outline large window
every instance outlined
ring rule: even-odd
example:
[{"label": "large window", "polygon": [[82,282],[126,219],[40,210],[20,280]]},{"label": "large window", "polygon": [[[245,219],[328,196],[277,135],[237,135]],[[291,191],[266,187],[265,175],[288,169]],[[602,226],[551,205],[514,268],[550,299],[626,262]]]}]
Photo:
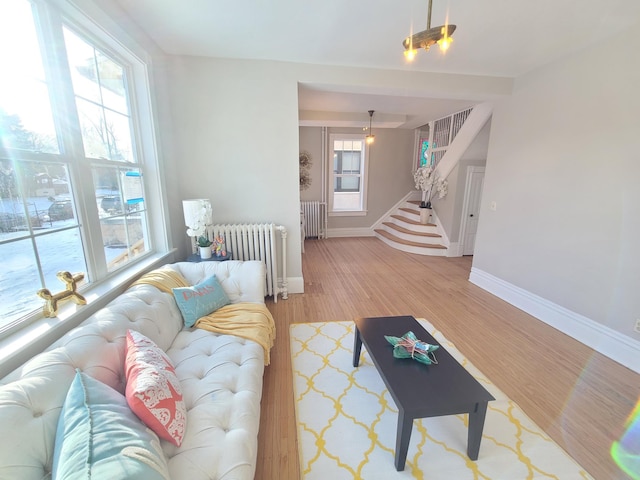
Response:
[{"label": "large window", "polygon": [[0,334],[18,326],[43,305],[43,301],[35,295],[40,287],[59,292],[64,286],[55,278],[58,271],[84,272],[86,284],[96,282],[129,265],[151,250],[144,180],[146,169],[156,158],[146,158],[140,145],[141,132],[152,130],[149,119],[143,121],[134,114],[139,110],[134,93],[147,79],[138,78],[145,65],[104,33],[88,34],[81,23],[43,1],[3,0],[0,4],[0,63],[3,67],[0,77],[0,255],[3,267],[0,271]]},{"label": "large window", "polygon": [[332,134],[330,138],[332,160],[331,167],[331,180],[332,190],[329,196],[330,213],[335,214],[362,214],[366,212],[366,145],[363,135],[344,135]]}]

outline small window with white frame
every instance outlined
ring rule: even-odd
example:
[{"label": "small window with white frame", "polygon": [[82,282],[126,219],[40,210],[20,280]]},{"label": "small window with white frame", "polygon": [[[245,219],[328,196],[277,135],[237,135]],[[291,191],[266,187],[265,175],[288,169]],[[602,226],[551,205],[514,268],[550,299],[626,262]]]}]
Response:
[{"label": "small window with white frame", "polygon": [[329,210],[330,215],[365,215],[367,209],[366,196],[367,174],[367,157],[366,144],[364,135],[330,134],[330,154],[329,171],[330,175]]}]

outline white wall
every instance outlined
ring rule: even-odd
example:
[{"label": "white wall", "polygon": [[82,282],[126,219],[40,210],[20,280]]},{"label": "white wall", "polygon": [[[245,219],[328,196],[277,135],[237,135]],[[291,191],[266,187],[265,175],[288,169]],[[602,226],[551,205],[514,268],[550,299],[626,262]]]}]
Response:
[{"label": "white wall", "polygon": [[461,159],[451,172],[448,178],[448,194],[442,199],[436,199],[433,201],[434,209],[437,213],[438,219],[450,242],[452,250],[449,254],[452,256],[459,256],[463,254],[457,249],[461,241],[460,237],[461,217],[464,204],[464,196],[466,187],[467,173],[467,169],[472,166],[481,167],[485,165],[486,159],[479,158],[474,160],[468,159]]},{"label": "white wall", "polygon": [[284,74],[277,64],[266,62],[252,62],[185,57],[175,57],[171,59],[172,107],[177,148],[175,161],[180,165],[178,179],[179,189],[184,198],[203,197],[212,199],[214,223],[242,223],[271,221],[285,226],[288,231],[288,275],[301,278],[298,169],[297,84],[293,76]]},{"label": "white wall", "polygon": [[174,161],[179,165],[177,178],[169,180],[178,183],[182,198],[206,196],[214,201],[214,221],[237,222],[270,220],[285,225],[289,232],[288,277],[302,278],[299,224],[298,135],[298,82],[356,86],[363,92],[372,90],[398,93],[443,96],[480,101],[509,93],[512,85],[510,79],[307,65],[277,62],[216,59],[193,57],[172,57],[169,66],[171,94],[166,100],[171,103],[176,147]]},{"label": "white wall", "polygon": [[[437,195],[433,200],[434,208],[437,213],[438,219],[446,233],[452,247],[457,245],[460,241],[459,237],[461,217],[464,201],[464,196],[466,185],[467,171],[467,167],[472,166],[485,166],[491,127],[490,118],[462,156],[459,162],[450,173],[448,177],[448,194],[443,198],[438,200]],[[454,251],[453,255],[457,255]]]},{"label": "white wall", "polygon": [[[617,332],[629,340],[637,371],[640,334],[631,331],[636,318],[640,318],[640,253],[636,247],[640,234],[640,171],[636,143],[640,125],[640,64],[635,60],[640,39],[639,26],[603,43],[517,79],[512,97],[497,101],[512,91],[512,79],[263,62],[177,57],[166,60],[158,49],[133,25],[113,0],[77,0],[77,5],[91,13],[94,3],[107,12],[119,27],[147,49],[153,59],[152,78],[164,177],[158,186],[167,192],[169,245],[182,242],[183,254],[187,253],[180,199],[206,195],[214,200],[216,221],[275,221],[289,228],[291,249],[288,259],[290,275],[302,279],[298,221],[298,83],[342,86],[363,93],[413,95],[481,101],[495,100],[481,215],[473,269],[522,292],[604,328],[602,336]],[[497,201],[497,211],[488,210],[490,201]]]},{"label": "white wall", "polygon": [[[371,227],[395,204],[414,188],[412,173],[414,146],[414,131],[409,129],[388,129],[374,128],[375,142],[367,147],[368,176],[367,207],[367,215],[361,216],[329,216],[328,229],[357,229]],[[321,161],[320,155],[322,138],[320,127],[300,127],[300,148],[319,153],[314,158],[312,185],[309,191],[319,188],[321,171],[320,167]],[[350,134],[363,135],[362,128],[341,128],[333,127],[327,129],[327,142],[331,134]],[[306,192],[302,192],[301,197],[305,199]],[[315,200],[320,198],[319,189]]]},{"label": "white wall", "polygon": [[306,150],[311,156],[312,160],[312,164],[309,170],[311,180],[311,184],[308,189],[300,191],[300,198],[304,201],[323,200],[322,189],[322,127],[299,127],[299,142],[300,150]]},{"label": "white wall", "polygon": [[[640,339],[640,334],[633,333],[633,325],[640,314],[640,168],[638,150],[640,127],[640,65],[636,60],[640,31],[637,27],[607,42],[516,79],[512,97],[496,102],[493,115],[481,213],[473,267],[577,314],[630,337]],[[489,211],[490,201],[497,201],[497,211]]]}]

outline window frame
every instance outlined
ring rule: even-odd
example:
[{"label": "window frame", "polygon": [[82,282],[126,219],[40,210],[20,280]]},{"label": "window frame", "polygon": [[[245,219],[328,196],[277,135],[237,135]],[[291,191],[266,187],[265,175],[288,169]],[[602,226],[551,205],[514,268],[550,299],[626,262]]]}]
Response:
[{"label": "window frame", "polygon": [[[167,202],[164,193],[164,180],[161,173],[160,153],[156,140],[157,121],[154,111],[152,84],[150,78],[151,57],[105,14],[89,5],[89,11],[85,12],[64,0],[30,0],[38,36],[55,128],[60,150],[59,154],[38,153],[31,151],[0,148],[0,156],[9,160],[51,162],[68,166],[68,178],[75,206],[77,228],[81,238],[86,264],[86,276],[92,281],[79,289],[89,302],[103,303],[91,292],[109,292],[124,279],[134,278],[159,260],[171,257],[169,232],[166,223]],[[130,113],[134,162],[109,161],[85,157],[82,136],[77,127],[79,123],[70,73],[64,47],[63,26],[124,67]],[[93,185],[92,170],[94,166],[107,164],[120,167],[131,167],[143,172],[146,215],[145,243],[149,246],[145,252],[133,258],[120,268],[109,271],[105,257],[99,216],[91,204],[96,202],[96,192]],[[35,306],[34,310],[0,327],[0,344],[5,344],[23,330],[33,330],[34,325],[50,324],[50,320],[43,318],[42,308]],[[94,310],[87,306],[62,315],[63,318],[86,318]],[[26,238],[35,238],[39,235],[30,229]]]},{"label": "window frame", "polygon": [[[329,159],[327,163],[328,173],[327,191],[328,203],[328,216],[366,216],[368,212],[367,205],[369,150],[370,146],[366,142],[366,138],[365,134],[353,133],[329,133],[329,145],[328,149]],[[356,210],[334,210],[334,186],[335,182],[338,177],[334,172],[334,161],[335,149],[334,151],[335,141],[358,141],[362,142],[362,151],[360,172],[360,188],[358,191],[361,197],[361,208]]]}]

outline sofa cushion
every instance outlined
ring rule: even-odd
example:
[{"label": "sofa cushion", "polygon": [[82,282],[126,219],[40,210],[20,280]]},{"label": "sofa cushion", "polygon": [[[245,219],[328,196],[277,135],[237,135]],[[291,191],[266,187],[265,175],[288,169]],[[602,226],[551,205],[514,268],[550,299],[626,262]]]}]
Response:
[{"label": "sofa cushion", "polygon": [[246,480],[254,478],[257,453],[257,445],[264,366],[264,352],[262,347],[255,342],[230,335],[220,335],[196,328],[181,330],[167,353],[172,360],[183,389],[188,421],[185,438],[180,449],[164,441],[162,445],[172,478],[195,480]]},{"label": "sofa cushion", "polygon": [[266,273],[265,264],[260,261],[240,261],[231,260],[222,262],[215,261],[194,263],[188,262],[180,262],[166,266],[180,274],[191,285],[197,284],[214,274],[232,303],[247,302],[264,303],[265,291],[265,279]]},{"label": "sofa cushion", "polygon": [[132,411],[150,428],[161,438],[180,446],[184,437],[186,421],[186,409],[183,401],[182,390],[173,366],[166,354],[152,341],[140,333],[132,330],[128,330],[126,340],[126,353],[125,364],[126,386],[125,397]]},{"label": "sofa cushion", "polygon": [[123,396],[108,386],[83,373],[78,370],[69,390],[59,418],[56,434],[52,476],[53,480],[62,479],[83,479],[98,478],[121,479],[169,479],[168,467],[161,449],[158,437],[137,418],[129,409]]},{"label": "sofa cushion", "polygon": [[[54,343],[44,353],[40,353],[0,381],[0,431],[11,435],[0,435],[0,479],[43,480],[51,477],[56,427],[63,403],[78,368],[124,395],[126,386],[125,369],[125,345],[127,329],[139,331],[158,345],[171,359],[179,379],[188,413],[184,439],[180,448],[168,441],[160,440],[172,479],[207,480],[252,480],[255,473],[264,355],[262,347],[257,343],[228,335],[220,335],[199,329],[186,329],[172,293],[163,293],[152,285],[143,284],[133,286]],[[229,261],[222,262],[178,263],[164,267],[179,272],[191,286],[215,274],[232,303],[244,302],[264,303],[265,267],[261,261]]]},{"label": "sofa cushion", "polygon": [[191,287],[172,288],[178,306],[182,314],[184,321],[185,327],[192,327],[199,318],[213,312],[219,308],[230,303],[230,300],[214,274],[203,281]]}]

